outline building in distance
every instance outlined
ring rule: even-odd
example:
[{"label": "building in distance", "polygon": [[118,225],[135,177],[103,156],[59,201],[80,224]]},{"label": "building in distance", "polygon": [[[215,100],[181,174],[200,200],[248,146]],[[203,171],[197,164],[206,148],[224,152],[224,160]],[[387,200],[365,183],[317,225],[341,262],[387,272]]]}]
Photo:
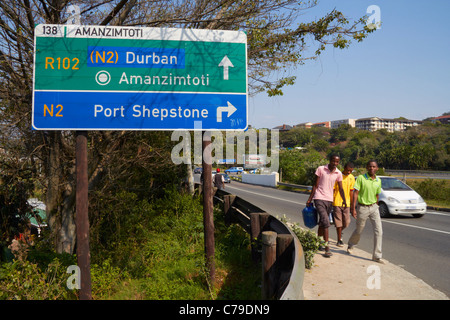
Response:
[{"label": "building in distance", "polygon": [[407,128],[417,126],[422,124],[422,121],[416,120],[411,120],[403,118],[391,119],[375,117],[371,117],[369,118],[363,118],[355,120],[355,127],[363,130],[374,131],[382,129],[386,129],[389,132],[403,131]]}]

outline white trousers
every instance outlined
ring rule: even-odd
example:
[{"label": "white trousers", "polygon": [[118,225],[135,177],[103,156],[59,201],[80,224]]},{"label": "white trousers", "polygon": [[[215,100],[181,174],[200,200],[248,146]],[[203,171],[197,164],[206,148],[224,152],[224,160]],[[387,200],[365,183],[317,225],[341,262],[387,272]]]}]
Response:
[{"label": "white trousers", "polygon": [[371,219],[370,220],[373,226],[374,238],[373,259],[380,259],[382,256],[382,227],[381,218],[379,213],[378,204],[374,204],[370,206],[364,206],[358,205],[357,210],[356,208],[357,213],[356,228],[350,238],[348,244],[350,248],[357,244],[358,244],[362,232],[365,226],[367,219]]}]

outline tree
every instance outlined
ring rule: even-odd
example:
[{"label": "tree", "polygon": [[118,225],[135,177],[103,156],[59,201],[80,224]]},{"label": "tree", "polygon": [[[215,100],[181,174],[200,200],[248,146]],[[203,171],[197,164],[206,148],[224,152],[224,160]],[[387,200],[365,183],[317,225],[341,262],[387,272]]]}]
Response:
[{"label": "tree", "polygon": [[[35,176],[44,187],[48,218],[58,252],[73,252],[75,244],[74,207],[75,198],[74,155],[74,133],[64,131],[32,131],[30,115],[32,97],[33,51],[34,26],[41,23],[64,24],[70,17],[68,10],[72,4],[79,5],[81,12],[81,23],[87,25],[139,26],[144,27],[170,27],[243,30],[248,34],[249,89],[251,94],[266,91],[269,96],[282,94],[282,87],[294,84],[295,77],[275,77],[277,71],[295,67],[310,59],[314,59],[329,45],[339,48],[347,48],[352,40],[361,41],[372,31],[366,27],[364,17],[352,22],[335,9],[318,20],[308,23],[298,22],[303,11],[314,8],[318,1],[270,0],[257,1],[249,0],[182,0],[178,1],[160,0],[151,1],[137,0],[108,0],[98,1],[88,0],[80,2],[68,0],[7,0],[0,2],[0,123],[3,127],[0,136],[1,148],[18,156],[27,158]],[[166,139],[167,135],[158,133],[117,132],[90,132],[89,137],[89,187],[91,191],[100,186],[107,188],[119,181],[133,181],[126,171],[136,165],[152,175],[171,164],[167,151],[170,146],[158,143],[157,138]],[[312,55],[305,55],[305,48],[317,43],[317,50]],[[127,154],[123,152],[124,146],[133,142],[133,148],[127,148]]]}]

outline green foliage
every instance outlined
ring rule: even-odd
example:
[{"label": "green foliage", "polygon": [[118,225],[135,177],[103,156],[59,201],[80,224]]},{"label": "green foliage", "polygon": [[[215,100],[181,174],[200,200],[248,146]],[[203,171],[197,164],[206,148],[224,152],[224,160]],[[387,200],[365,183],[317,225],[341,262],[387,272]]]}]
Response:
[{"label": "green foliage", "polygon": [[298,223],[289,223],[285,215],[280,220],[287,224],[298,238],[302,246],[304,254],[305,260],[305,267],[310,270],[314,264],[314,257],[317,252],[321,246],[325,246],[326,242],[324,241],[323,237],[319,237],[316,233],[308,229],[303,229],[305,228],[300,227]]},{"label": "green foliage", "polygon": [[110,296],[112,294],[117,292],[118,288],[118,283],[124,279],[128,279],[128,275],[126,272],[122,272],[120,268],[114,266],[110,259],[106,259],[100,264],[95,264],[91,265],[91,272],[92,294],[93,299],[99,299]]},{"label": "green foliage", "polygon": [[306,153],[302,151],[296,150],[288,150],[280,153],[280,166],[282,169],[283,181],[288,181],[292,183],[304,185],[312,185],[314,181],[314,173],[318,166],[328,163],[328,161],[318,152],[314,150]]},{"label": "green foliage", "polygon": [[216,214],[215,225],[217,230],[216,235],[216,249],[217,265],[220,273],[219,280],[223,282],[218,289],[217,295],[217,299],[236,300],[254,300],[261,299],[261,292],[260,288],[261,282],[261,277],[260,266],[254,264],[252,261],[250,246],[251,246],[249,235],[239,225],[235,224],[228,226],[224,225],[224,217],[222,212]]},{"label": "green foliage", "polygon": [[[151,201],[140,199],[135,193],[121,192],[105,207],[97,206],[98,211],[92,218],[91,241],[91,272],[92,296],[96,299],[260,299],[260,272],[254,272],[260,268],[251,264],[249,236],[238,225],[226,226],[222,212],[216,208],[214,213],[215,217],[216,262],[217,284],[214,288],[208,281],[204,252],[203,213],[201,198],[194,198],[169,187],[163,197]],[[68,290],[66,283],[70,276],[66,271],[68,266],[77,264],[75,255],[55,253],[44,234],[33,246],[28,248],[23,260],[0,264],[0,299],[24,299],[29,300],[78,299],[78,290]]]},{"label": "green foliage", "polygon": [[[254,283],[260,274],[252,271],[248,236],[237,226],[226,227],[223,222],[223,215],[215,209],[216,269],[220,279],[218,287],[213,288],[209,283],[205,267],[203,221],[203,209],[200,198],[194,198],[168,186],[164,196],[150,202],[144,199],[139,199],[135,193],[123,192],[116,195],[116,201],[105,207],[98,206],[97,216],[93,221],[93,228],[91,232],[92,254],[93,265],[101,268],[98,273],[94,273],[93,279],[111,290],[100,290],[95,294],[98,299],[218,299],[224,298],[243,299],[253,298],[261,292]],[[103,270],[110,270],[106,274],[111,276],[105,276]],[[244,281],[251,282],[251,285],[243,284]]]},{"label": "green foliage", "polygon": [[[33,209],[28,205],[27,200],[31,193],[34,187],[30,172],[26,170],[10,172],[6,169],[0,179],[0,230],[3,230],[0,234],[0,251],[3,251],[5,247],[7,247],[10,242],[27,228],[28,221],[27,216]],[[0,261],[3,259],[0,256]]]},{"label": "green foliage", "polygon": [[[286,147],[302,146],[306,148],[305,154],[320,152],[325,160],[332,152],[340,155],[342,165],[349,161],[353,162],[357,167],[365,167],[367,161],[373,159],[377,160],[380,168],[412,170],[447,170],[450,165],[450,125],[437,125],[425,124],[420,126],[408,128],[406,131],[389,133],[385,130],[379,130],[374,132],[343,126],[336,129],[314,128],[295,128],[287,132],[280,132],[280,144]],[[283,175],[286,179],[283,157],[289,158],[289,153],[280,153],[280,166],[283,170]]]},{"label": "green foliage", "polygon": [[427,179],[425,180],[408,180],[407,184],[411,187],[423,197],[427,202],[431,201],[431,202],[446,206],[450,206],[449,193],[450,195],[450,181],[444,180]]},{"label": "green foliage", "polygon": [[75,292],[67,289],[66,283],[68,276],[66,273],[66,267],[56,258],[44,269],[39,268],[38,264],[25,260],[18,260],[8,263],[4,263],[0,265],[0,300],[45,300],[76,299]]}]

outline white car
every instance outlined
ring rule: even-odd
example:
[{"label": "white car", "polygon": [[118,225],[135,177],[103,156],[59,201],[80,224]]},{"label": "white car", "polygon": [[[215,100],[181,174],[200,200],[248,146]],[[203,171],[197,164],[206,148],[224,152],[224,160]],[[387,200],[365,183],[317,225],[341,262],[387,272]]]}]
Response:
[{"label": "white car", "polygon": [[380,216],[384,218],[390,215],[407,214],[411,214],[415,217],[422,217],[426,212],[427,206],[423,198],[415,191],[397,178],[384,176],[377,176],[381,179],[382,185],[382,191],[379,197],[379,206]]}]

